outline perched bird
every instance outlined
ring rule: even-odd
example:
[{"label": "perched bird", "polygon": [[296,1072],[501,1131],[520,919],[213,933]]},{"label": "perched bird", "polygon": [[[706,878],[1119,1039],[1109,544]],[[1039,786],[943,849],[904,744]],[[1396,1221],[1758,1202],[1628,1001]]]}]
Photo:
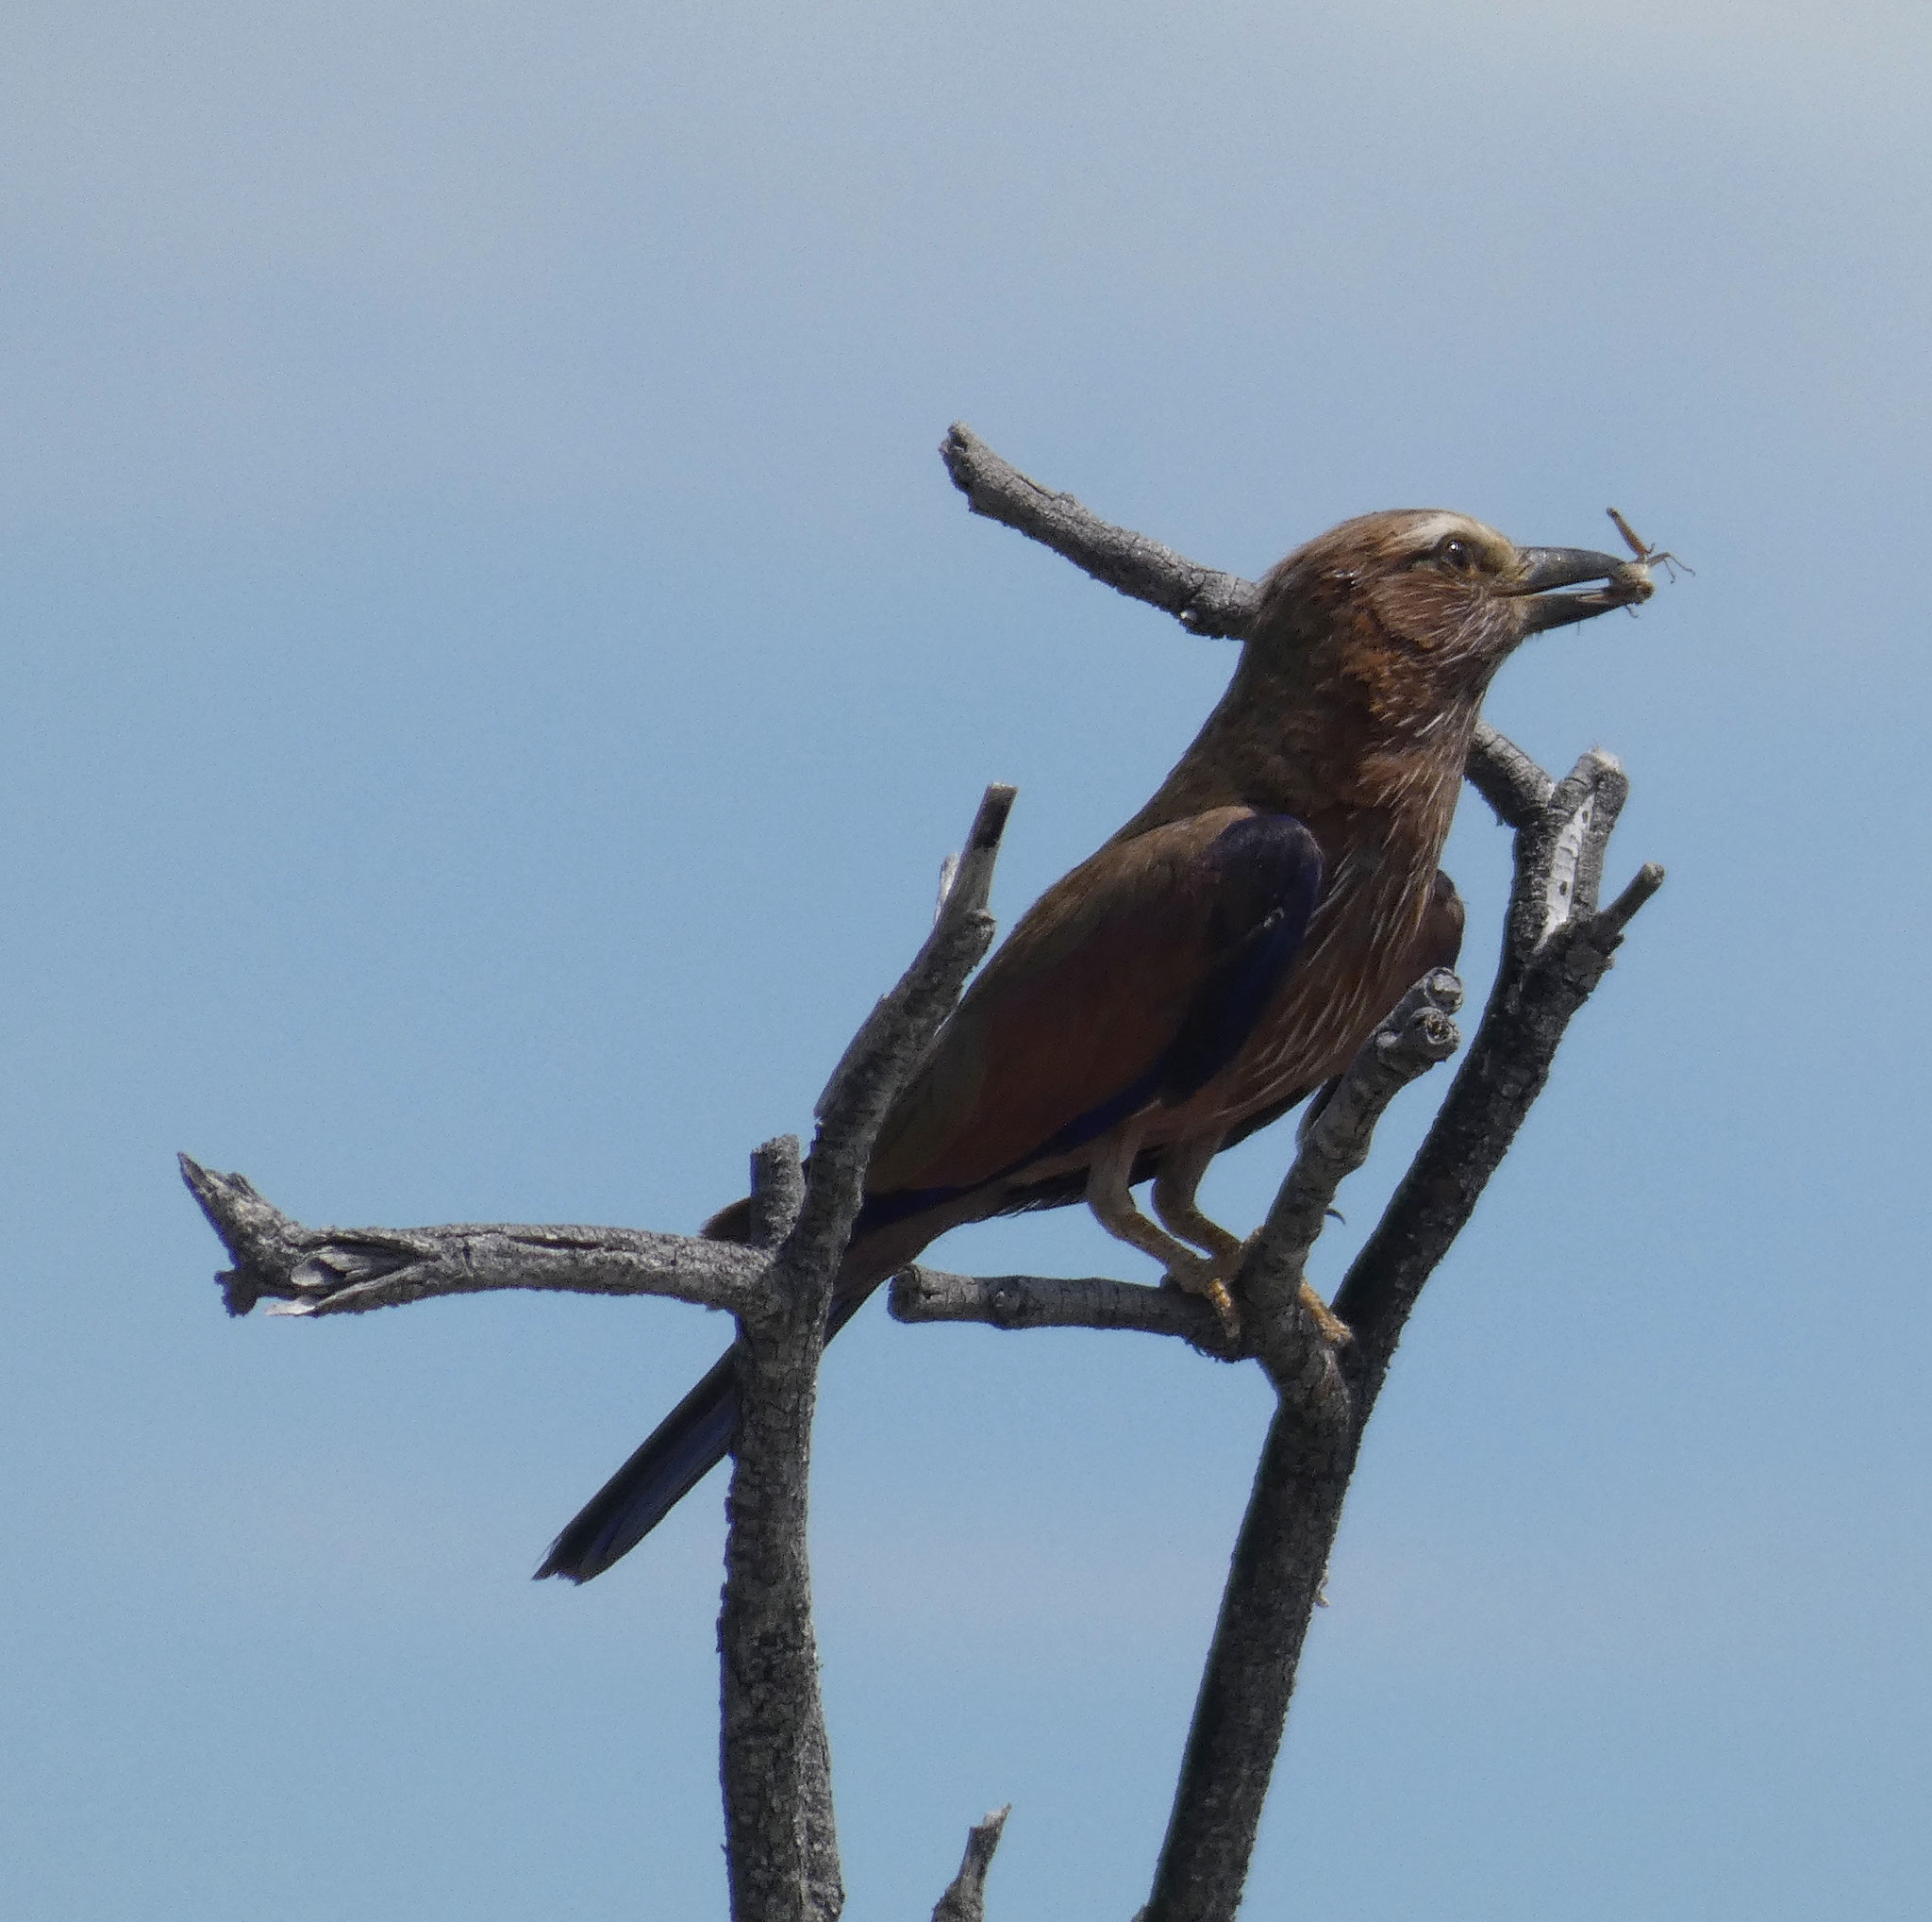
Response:
[{"label": "perched bird", "polygon": [[[1274,1119],[1339,1075],[1384,1014],[1429,968],[1454,964],[1464,918],[1454,886],[1439,869],[1482,697],[1495,670],[1526,636],[1649,596],[1643,563],[1580,549],[1520,548],[1491,527],[1455,512],[1407,510],[1355,518],[1305,545],[1271,570],[1231,683],[1197,738],[1141,812],[1033,905],[978,975],[884,1124],[830,1313],[834,1332],[882,1282],[949,1228],[1000,1214],[1086,1200],[1102,1226],[1162,1263],[1171,1281],[1209,1297],[1233,1325],[1227,1288],[1244,1244],[1200,1212],[1195,1192],[1213,1155]],[[733,1354],[727,1353],[559,1536],[537,1574],[588,1580],[629,1550],[730,1447],[737,1413]],[[741,1202],[706,1225],[712,1238],[742,1240],[749,1217]],[[1151,1177],[1154,1216],[1141,1213],[1130,1190]]]}]

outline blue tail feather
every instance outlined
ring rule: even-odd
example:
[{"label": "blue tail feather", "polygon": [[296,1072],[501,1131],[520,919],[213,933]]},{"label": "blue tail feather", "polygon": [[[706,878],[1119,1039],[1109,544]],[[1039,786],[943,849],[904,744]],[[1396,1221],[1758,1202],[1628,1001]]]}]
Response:
[{"label": "blue tail feather", "polygon": [[578,1583],[590,1580],[623,1557],[729,1452],[739,1416],[735,1350],[728,1350],[561,1532],[551,1546],[535,1579],[556,1576]]}]

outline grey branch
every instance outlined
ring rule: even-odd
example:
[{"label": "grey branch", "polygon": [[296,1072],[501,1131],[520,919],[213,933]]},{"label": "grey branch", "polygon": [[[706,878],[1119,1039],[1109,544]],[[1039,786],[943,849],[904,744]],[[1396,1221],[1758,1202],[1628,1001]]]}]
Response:
[{"label": "grey branch", "polygon": [[458,1225],[403,1229],[306,1228],[277,1211],[241,1175],[209,1171],[184,1155],[178,1158],[184,1179],[236,1264],[217,1277],[229,1313],[244,1314],[265,1298],[289,1304],[272,1312],[298,1315],[350,1313],[441,1295],[514,1288],[611,1295],[656,1295],[741,1313],[760,1297],[766,1260],[742,1246],[644,1230],[573,1226]]},{"label": "grey branch", "polygon": [[[1351,1338],[1333,1343],[1322,1332],[1301,1275],[1337,1179],[1358,1162],[1386,1095],[1372,1071],[1390,1036],[1380,1031],[1313,1123],[1236,1288],[1279,1398],[1231,1569],[1146,1917],[1149,1922],[1230,1922],[1241,1896],[1309,1615],[1320,1589],[1365,1424],[1419,1289],[1451,1245],[1542,1086],[1568,1022],[1605,974],[1628,921],[1662,882],[1661,869],[1646,865],[1606,910],[1597,907],[1606,848],[1628,786],[1611,756],[1591,753],[1559,783],[1486,723],[1474,741],[1467,776],[1515,836],[1515,872],[1501,971],[1475,1037],[1424,1145],[1338,1292],[1333,1308]],[[1259,591],[1109,524],[1021,475],[960,426],[942,449],[950,472],[974,510],[1040,540],[1101,580],[1174,613],[1197,633],[1242,634]],[[1042,1326],[1041,1285],[1004,1277],[983,1292],[986,1319]],[[1449,1011],[1425,987],[1408,1008],[1423,1052],[1441,1060],[1454,1045]],[[969,1309],[972,1287],[949,1277],[941,1288],[900,1291],[924,1319]]]},{"label": "grey branch", "polygon": [[889,1299],[891,1315],[905,1323],[977,1322],[1008,1330],[1047,1328],[1124,1330],[1176,1336],[1217,1359],[1236,1359],[1218,1314],[1206,1299],[1175,1290],[1101,1278],[1059,1278],[1016,1275],[985,1277],[952,1274],[914,1264],[893,1279]]},{"label": "grey branch", "polygon": [[787,1135],[763,1143],[751,1157],[750,1174],[748,1246],[769,1250],[780,1245],[794,1226],[803,1206],[806,1186],[797,1136]]},{"label": "grey branch", "polygon": [[1527,754],[1487,722],[1478,720],[1465,774],[1505,827],[1518,829],[1531,823],[1549,799],[1555,784],[1548,774]]},{"label": "grey branch", "polygon": [[[1567,1023],[1603,977],[1631,918],[1662,882],[1661,869],[1645,865],[1607,907],[1598,907],[1606,848],[1628,787],[1613,758],[1591,753],[1559,784],[1487,725],[1473,745],[1468,777],[1515,835],[1516,866],[1501,971],[1474,1039],[1424,1145],[1336,1295],[1337,1331],[1306,1286],[1305,1268],[1337,1183],[1360,1163],[1388,1099],[1456,1046],[1454,977],[1429,977],[1385,1021],[1312,1121],[1236,1287],[1248,1318],[1239,1353],[1261,1355],[1279,1396],[1233,1561],[1146,1916],[1153,1922],[1231,1922],[1241,1890],[1300,1657],[1366,1422],[1420,1287],[1449,1247],[1542,1086]],[[606,1228],[467,1226],[402,1229],[308,1229],[273,1208],[245,1179],[181,1161],[184,1177],[236,1263],[219,1279],[233,1314],[270,1298],[296,1315],[336,1313],[505,1286],[674,1296],[734,1314],[741,1415],[727,1510],[726,1586],[720,1626],[727,1855],[737,1921],[833,1922],[843,1903],[812,1624],[806,1532],[810,1431],[830,1292],[855,1221],[877,1129],[991,941],[987,891],[1012,790],[990,788],[958,866],[949,866],[932,932],[905,977],[864,1023],[827,1085],[808,1164],[791,1137],[765,1144],[755,1158],[748,1245]],[[972,509],[1025,533],[1122,592],[1167,610],[1198,634],[1241,636],[1253,617],[1259,589],[1109,523],[1021,475],[960,426],[941,451]],[[892,1311],[902,1321],[978,1320],[1008,1329],[1074,1326],[1175,1334],[1220,1360],[1238,1357],[1208,1304],[1174,1291],[1095,1279],[972,1278],[912,1267],[892,1283]],[[1004,1812],[974,1830],[959,1875],[935,1913],[941,1922],[977,1922]]]},{"label": "grey branch", "polygon": [[1270,1427],[1236,1546],[1183,1759],[1182,1769],[1143,1922],[1229,1922],[1238,1910],[1307,1631],[1325,1572],[1359,1438],[1346,1394],[1336,1392],[1332,1362],[1322,1393],[1282,1396]]},{"label": "grey branch", "polygon": [[1501,966],[1479,1028],[1423,1146],[1336,1295],[1335,1311],[1354,1329],[1365,1419],[1420,1289],[1458,1233],[1544,1084],[1569,1021],[1607,971],[1630,918],[1662,883],[1662,869],[1647,863],[1607,909],[1597,908],[1605,847],[1627,794],[1627,780],[1614,758],[1594,750],[1582,758],[1516,837],[1516,865]]},{"label": "grey branch", "polygon": [[[506,1286],[662,1295],[730,1311],[736,1319],[740,1418],[727,1509],[726,1576],[721,1618],[722,1765],[733,1915],[742,1922],[834,1922],[843,1906],[807,1557],[807,1495],[817,1375],[834,1279],[850,1237],[876,1133],[893,1098],[916,1067],[993,937],[987,908],[992,870],[1015,790],[996,785],[986,792],[930,935],[899,983],[881,1000],[846,1051],[819,1104],[819,1127],[808,1173],[793,1137],[766,1143],[754,1157],[749,1245],[605,1228],[463,1226],[400,1230],[306,1228],[268,1203],[242,1176],[215,1173],[182,1156],[183,1176],[236,1264],[219,1278],[230,1313],[245,1313],[265,1297],[289,1304],[282,1312],[315,1316]],[[976,1899],[976,1884],[963,1878],[959,1899]]]},{"label": "grey branch", "polygon": [[1451,1055],[1460,1041],[1453,1017],[1463,996],[1456,976],[1439,969],[1417,984],[1380,1025],[1302,1132],[1297,1155],[1234,1284],[1251,1340],[1279,1396],[1231,1564],[1146,1916],[1149,1922],[1222,1922],[1239,1903],[1310,1617],[1325,1569],[1359,1441],[1359,1424],[1345,1375],[1349,1344],[1331,1345],[1305,1280],[1305,1267],[1341,1180],[1365,1162],[1376,1124],[1396,1092]]},{"label": "grey branch", "polygon": [[1258,587],[1239,577],[1194,563],[1159,543],[1100,519],[1071,495],[1045,490],[1007,462],[962,423],[955,423],[940,449],[952,479],[974,511],[1027,535],[1125,595],[1162,608],[1193,632],[1218,639],[1243,635],[1258,603]]},{"label": "grey branch", "polygon": [[[1157,541],[1103,520],[1070,494],[1045,489],[1008,462],[961,422],[953,424],[940,450],[948,472],[973,511],[1028,536],[1114,590],[1171,613],[1190,631],[1208,638],[1243,638],[1259,604],[1260,587],[1243,577],[1196,563]],[[1524,783],[1539,775],[1547,788],[1548,778],[1533,760],[1487,724],[1479,724],[1469,759],[1468,777],[1507,826],[1518,826],[1524,808],[1538,803]]]},{"label": "grey branch", "polygon": [[906,1083],[992,940],[993,923],[987,910],[993,866],[1017,790],[996,783],[987,789],[927,941],[899,983],[879,1001],[846,1050],[816,1106],[819,1123],[802,1212],[777,1259],[787,1271],[824,1273],[826,1287],[848,1241],[862,1197],[864,1171],[891,1102]]},{"label": "grey branch", "polygon": [[982,1822],[971,1827],[961,1866],[933,1912],[933,1922],[984,1922],[984,1890],[986,1879],[1010,1810],[1010,1804],[987,1815]]},{"label": "grey branch", "polygon": [[819,1126],[800,1195],[794,1145],[768,1144],[755,1165],[754,1225],[778,1241],[762,1299],[739,1318],[738,1372],[740,1413],[726,1508],[725,1580],[721,1614],[723,1779],[732,1911],[737,1922],[834,1922],[843,1904],[811,1602],[807,1527],[810,1445],[819,1368],[833,1287],[862,1198],[864,1176],[881,1123],[989,946],[994,929],[985,903],[1014,790],[988,788],[933,929],[899,983],[880,1001],[847,1049],[818,1105]]},{"label": "grey branch", "polygon": [[[1475,1038],[1425,1143],[1338,1293],[1334,1308],[1354,1337],[1324,1370],[1319,1349],[1298,1375],[1277,1380],[1282,1392],[1234,1558],[1147,1915],[1148,1922],[1228,1922],[1238,1907],[1306,1631],[1331,1549],[1363,1432],[1405,1323],[1424,1282],[1445,1254],[1541,1088],[1568,1022],[1607,969],[1624,925],[1661,882],[1661,870],[1646,866],[1607,911],[1595,907],[1604,847],[1627,788],[1612,758],[1592,753],[1562,783],[1547,783],[1544,804],[1518,831],[1516,870],[1503,967]],[[1291,1212],[1305,1224],[1319,1188]]]},{"label": "grey branch", "polygon": [[1376,1125],[1398,1091],[1452,1055],[1461,1041],[1453,1016],[1463,1001],[1462,984],[1452,972],[1437,969],[1413,987],[1375,1029],[1329,1095],[1302,1128],[1297,1154],[1260,1230],[1253,1237],[1236,1287],[1257,1353],[1277,1384],[1304,1368],[1316,1317],[1304,1295],[1307,1263],[1341,1181],[1367,1161]]}]

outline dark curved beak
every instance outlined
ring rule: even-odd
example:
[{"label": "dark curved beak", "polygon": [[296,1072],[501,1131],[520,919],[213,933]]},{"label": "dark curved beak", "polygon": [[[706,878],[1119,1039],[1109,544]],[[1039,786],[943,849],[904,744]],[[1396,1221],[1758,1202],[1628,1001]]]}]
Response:
[{"label": "dark curved beak", "polygon": [[[1523,629],[1524,635],[1587,619],[1614,608],[1633,606],[1648,599],[1655,590],[1649,572],[1641,562],[1590,550],[1571,548],[1526,547],[1517,551],[1523,572],[1508,593],[1531,597],[1524,611]],[[1561,592],[1594,582],[1604,584],[1581,593]]]}]

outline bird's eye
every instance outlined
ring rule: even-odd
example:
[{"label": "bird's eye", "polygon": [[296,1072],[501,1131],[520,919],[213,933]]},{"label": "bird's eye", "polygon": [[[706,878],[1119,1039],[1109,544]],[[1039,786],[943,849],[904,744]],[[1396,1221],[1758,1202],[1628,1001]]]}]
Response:
[{"label": "bird's eye", "polygon": [[1475,565],[1475,555],[1472,544],[1461,537],[1450,536],[1439,543],[1435,554],[1442,563],[1461,571],[1470,571]]}]

